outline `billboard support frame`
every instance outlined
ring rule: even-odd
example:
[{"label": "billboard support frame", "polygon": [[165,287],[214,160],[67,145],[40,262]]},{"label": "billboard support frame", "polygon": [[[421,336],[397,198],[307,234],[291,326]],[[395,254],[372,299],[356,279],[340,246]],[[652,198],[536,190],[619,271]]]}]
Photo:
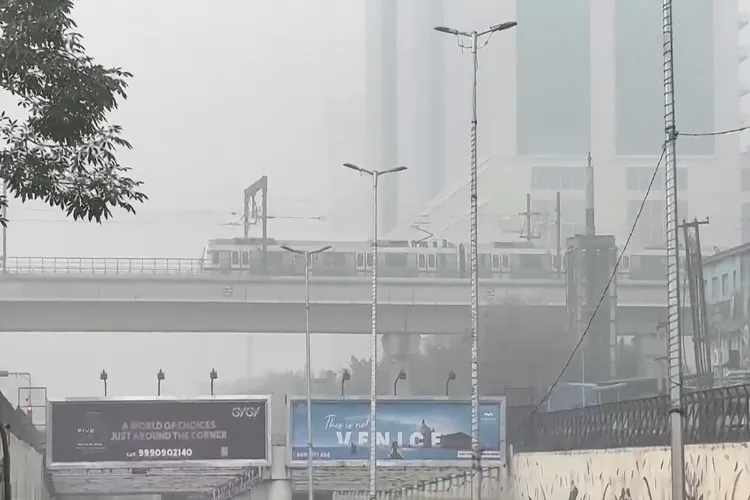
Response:
[{"label": "billboard support frame", "polygon": [[[489,396],[480,398],[480,405],[487,404],[498,404],[500,408],[501,441],[499,446],[500,458],[496,459],[482,457],[483,468],[494,467],[507,461],[507,398],[503,396]],[[406,468],[433,467],[470,468],[473,460],[469,457],[464,459],[449,460],[388,460],[378,459],[378,468]],[[287,428],[286,451],[288,459],[287,466],[291,469],[305,469],[307,465],[306,460],[293,460],[292,408],[294,403],[306,403],[306,397],[296,395],[287,397]],[[428,396],[402,397],[390,395],[382,395],[377,398],[377,403],[461,403],[470,406],[471,402],[469,398],[458,398],[447,396]],[[366,469],[368,465],[368,459],[346,460],[319,460],[313,460],[315,467],[330,467],[337,468],[341,467]],[[348,395],[344,397],[328,396],[316,397],[311,400],[314,406],[316,402],[329,403],[366,403],[370,402],[370,397],[360,395],[352,396]]]},{"label": "billboard support frame", "polygon": [[[186,397],[172,396],[146,396],[140,397],[128,396],[84,397],[71,397],[47,399],[45,430],[46,434],[46,446],[45,453],[46,467],[50,472],[72,470],[115,469],[190,469],[218,468],[230,470],[257,467],[265,468],[271,466],[272,448],[271,442],[272,404],[272,395],[217,395],[215,396],[190,396]],[[124,403],[128,402],[145,403],[192,403],[230,402],[231,401],[261,401],[265,403],[265,459],[247,459],[185,460],[111,461],[92,462],[88,461],[70,462],[53,462],[54,431],[53,418],[55,405],[69,403]]]}]

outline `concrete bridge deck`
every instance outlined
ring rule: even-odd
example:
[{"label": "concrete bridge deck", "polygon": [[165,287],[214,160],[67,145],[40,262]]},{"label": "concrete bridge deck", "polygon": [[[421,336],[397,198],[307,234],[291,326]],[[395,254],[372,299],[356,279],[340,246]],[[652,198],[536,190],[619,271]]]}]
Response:
[{"label": "concrete bridge deck", "polygon": [[[21,271],[0,274],[0,331],[73,332],[187,332],[248,333],[298,333],[304,331],[304,280],[300,277],[261,277],[238,274],[196,274],[193,267],[122,264],[108,267],[57,265],[54,260],[52,266],[28,267]],[[406,278],[380,278],[379,283],[379,323],[383,332],[408,332],[428,334],[462,334],[469,323],[469,285],[466,279]],[[370,329],[371,282],[369,278],[310,277],[310,322],[313,333],[368,333]],[[480,280],[480,305],[562,309],[565,305],[565,282],[561,279]],[[618,302],[620,309],[659,310],[665,307],[665,285],[658,281],[623,281],[617,284]]]}]

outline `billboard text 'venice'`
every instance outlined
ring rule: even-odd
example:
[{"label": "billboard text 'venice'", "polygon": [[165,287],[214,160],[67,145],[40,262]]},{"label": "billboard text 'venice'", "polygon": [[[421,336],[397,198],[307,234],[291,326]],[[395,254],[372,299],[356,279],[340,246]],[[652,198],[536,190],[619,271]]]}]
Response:
[{"label": "billboard text 'venice'", "polygon": [[[462,401],[418,400],[403,401],[386,400],[378,402],[376,424],[376,453],[378,460],[403,462],[416,461],[452,461],[471,459],[471,405]],[[369,438],[370,408],[368,400],[329,401],[313,401],[311,408],[312,424],[313,459],[317,461],[365,461],[369,459]],[[501,401],[481,403],[480,408],[480,437],[484,460],[500,460],[504,458],[504,406]],[[307,413],[306,401],[294,399],[291,403],[291,442],[292,462],[306,461],[308,452]]]},{"label": "billboard text 'venice'", "polygon": [[138,462],[171,461],[236,460],[263,462],[267,461],[267,399],[233,400],[193,401],[189,400],[173,401],[154,400],[120,401],[106,400],[53,402],[51,409],[51,463],[104,462],[127,463]]}]

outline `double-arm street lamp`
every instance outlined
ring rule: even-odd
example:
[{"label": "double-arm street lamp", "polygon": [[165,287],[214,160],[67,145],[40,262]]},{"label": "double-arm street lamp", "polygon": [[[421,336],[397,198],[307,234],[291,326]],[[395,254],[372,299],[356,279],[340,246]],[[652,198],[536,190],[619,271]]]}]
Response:
[{"label": "double-arm street lamp", "polygon": [[471,360],[471,384],[472,388],[471,407],[471,416],[472,467],[474,472],[472,484],[472,500],[479,500],[481,495],[481,454],[479,434],[479,399],[478,376],[478,334],[479,330],[478,319],[478,272],[477,268],[478,256],[477,220],[478,214],[477,189],[477,83],[479,42],[482,38],[491,36],[493,33],[510,29],[516,26],[517,22],[506,22],[491,27],[483,32],[474,31],[466,32],[443,26],[435,27],[436,31],[456,36],[463,41],[469,40],[473,63],[471,142],[470,213],[470,263],[471,285],[471,329],[472,337]]},{"label": "double-arm street lamp", "polygon": [[307,424],[308,440],[307,467],[308,465],[308,499],[313,500],[313,450],[311,412],[312,376],[311,367],[311,338],[309,320],[309,311],[310,307],[309,292],[309,269],[311,262],[311,258],[316,255],[331,249],[331,246],[326,246],[312,251],[295,249],[282,244],[281,248],[294,254],[303,256],[305,261],[304,266],[305,307],[305,311],[306,373]]},{"label": "double-arm street lamp", "polygon": [[387,170],[379,171],[365,169],[350,163],[344,163],[343,166],[363,174],[369,175],[372,179],[373,215],[372,252],[372,285],[371,308],[371,381],[369,443],[370,447],[369,492],[370,500],[375,500],[376,496],[376,408],[377,389],[376,384],[377,362],[377,279],[378,257],[377,251],[378,247],[378,181],[380,176],[408,170],[406,166],[400,166]]}]

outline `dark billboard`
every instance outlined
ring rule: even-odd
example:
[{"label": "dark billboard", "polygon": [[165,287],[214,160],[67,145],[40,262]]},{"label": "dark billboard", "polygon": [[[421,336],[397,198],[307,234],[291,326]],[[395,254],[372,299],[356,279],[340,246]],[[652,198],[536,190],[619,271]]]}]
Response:
[{"label": "dark billboard", "polygon": [[51,451],[50,462],[59,464],[88,462],[101,463],[228,461],[268,462],[268,398],[236,399],[196,400],[70,400],[51,403]]}]

